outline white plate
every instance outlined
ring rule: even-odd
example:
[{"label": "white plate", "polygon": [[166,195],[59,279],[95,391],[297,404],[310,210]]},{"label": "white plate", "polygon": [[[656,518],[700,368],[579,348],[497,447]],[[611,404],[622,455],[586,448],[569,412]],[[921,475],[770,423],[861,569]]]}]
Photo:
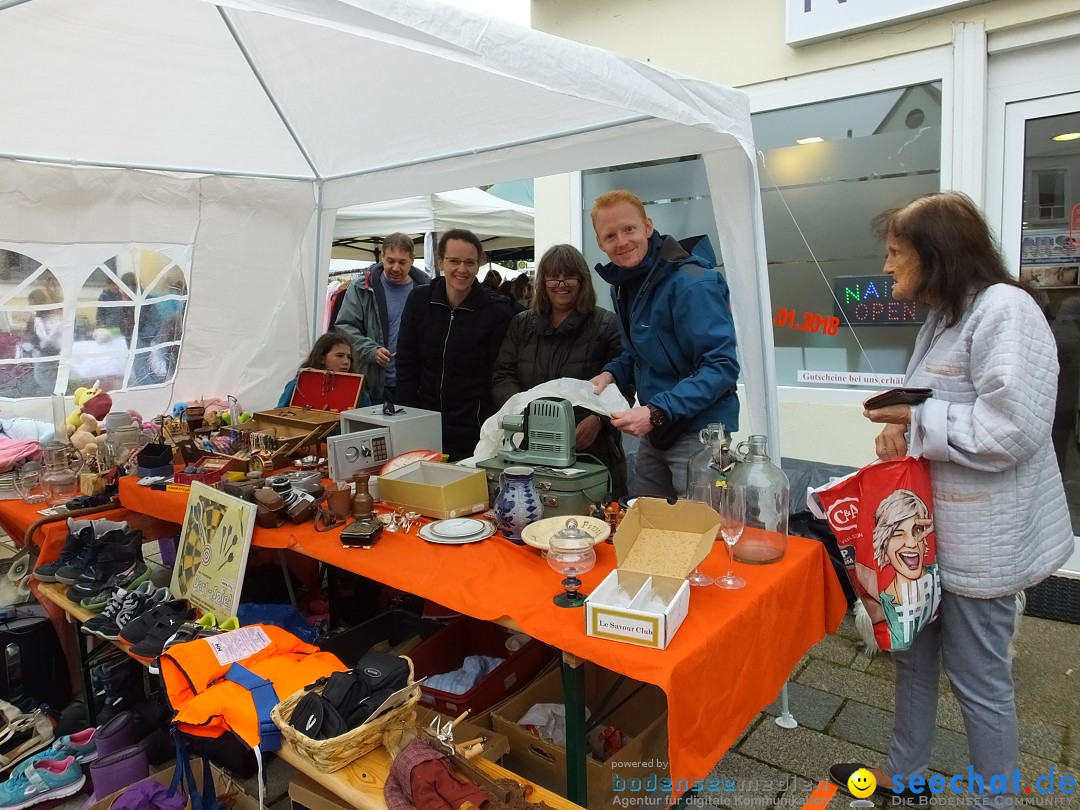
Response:
[{"label": "white plate", "polygon": [[473,543],[486,539],[491,536],[496,532],[496,528],[495,524],[488,521],[480,521],[475,521],[482,524],[482,528],[479,532],[459,538],[444,538],[431,533],[430,529],[433,524],[426,525],[421,528],[418,533],[421,538],[432,543],[446,545],[457,545]]},{"label": "white plate", "polygon": [[548,550],[550,537],[558,531],[565,528],[567,520],[572,517],[578,522],[578,526],[593,538],[594,545],[605,540],[610,536],[611,530],[606,521],[596,518],[584,516],[555,516],[529,524],[522,531],[522,539],[527,545],[544,550]]},{"label": "white plate", "polygon": [[486,527],[483,521],[471,518],[455,518],[433,522],[427,526],[429,533],[437,537],[445,539],[459,539],[483,532]]}]

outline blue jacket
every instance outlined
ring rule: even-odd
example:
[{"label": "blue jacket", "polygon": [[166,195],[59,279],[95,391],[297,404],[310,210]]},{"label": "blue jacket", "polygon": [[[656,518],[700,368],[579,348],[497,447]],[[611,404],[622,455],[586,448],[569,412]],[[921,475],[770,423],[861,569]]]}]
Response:
[{"label": "blue jacket", "polygon": [[[641,285],[630,311],[630,335],[620,317],[618,321],[625,351],[605,366],[620,386],[635,385],[640,403],[657,405],[673,420],[686,420],[686,429],[695,431],[713,422],[722,422],[728,432],[738,431],[739,403],[735,389],[739,370],[727,282],[715,268],[715,254],[707,237],[702,237],[693,247],[692,256],[672,237],[664,236],[657,261]],[[611,264],[596,267],[600,276],[606,280],[617,270]],[[613,308],[618,312],[619,285],[611,285]]]}]

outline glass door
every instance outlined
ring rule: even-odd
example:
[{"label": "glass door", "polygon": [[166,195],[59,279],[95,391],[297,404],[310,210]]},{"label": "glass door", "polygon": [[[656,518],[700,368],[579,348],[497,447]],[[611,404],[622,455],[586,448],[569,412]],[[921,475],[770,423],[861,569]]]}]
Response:
[{"label": "glass door", "polygon": [[[1057,342],[1060,368],[1057,403],[1053,428],[1053,441],[1072,517],[1074,533],[1080,534],[1080,92],[1012,103],[1006,106],[1002,211],[1002,248],[1012,271],[1035,288]],[[1063,569],[1080,573],[1080,549]]]}]

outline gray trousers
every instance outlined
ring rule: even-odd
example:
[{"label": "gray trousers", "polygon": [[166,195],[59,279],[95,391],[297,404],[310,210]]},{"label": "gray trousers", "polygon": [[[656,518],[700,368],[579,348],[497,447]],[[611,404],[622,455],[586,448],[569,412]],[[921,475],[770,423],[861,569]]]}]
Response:
[{"label": "gray trousers", "polygon": [[[1017,622],[1014,595],[990,599],[969,598],[943,591],[940,618],[923,629],[909,650],[893,653],[896,674],[894,727],[885,771],[905,778],[924,773],[929,763],[935,727],[940,663],[943,667],[961,708],[968,740],[970,762],[974,773],[983,775],[986,806],[1011,806],[1012,797],[989,795],[991,775],[1005,775],[1009,794],[1013,789],[1013,775],[1018,766],[1018,729],[1009,645]],[[964,791],[968,791],[968,774],[964,774]],[[953,795],[947,785],[943,795]]]},{"label": "gray trousers", "polygon": [[635,459],[635,490],[631,495],[667,498],[682,498],[686,496],[687,476],[687,464],[690,457],[702,447],[698,430],[689,430],[665,451],[656,450],[649,441],[647,435],[640,440]]}]

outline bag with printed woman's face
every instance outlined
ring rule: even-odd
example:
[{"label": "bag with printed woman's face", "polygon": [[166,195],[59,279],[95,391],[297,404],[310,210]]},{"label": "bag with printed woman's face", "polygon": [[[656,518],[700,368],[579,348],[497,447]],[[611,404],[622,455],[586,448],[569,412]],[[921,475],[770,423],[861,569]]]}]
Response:
[{"label": "bag with printed woman's face", "polygon": [[933,519],[933,503],[929,465],[926,459],[905,458],[875,463],[813,493],[820,505],[836,537],[845,561],[849,577],[872,624],[874,640],[879,648],[885,650],[903,650],[909,648],[920,631],[939,615],[941,588],[937,563]]}]

